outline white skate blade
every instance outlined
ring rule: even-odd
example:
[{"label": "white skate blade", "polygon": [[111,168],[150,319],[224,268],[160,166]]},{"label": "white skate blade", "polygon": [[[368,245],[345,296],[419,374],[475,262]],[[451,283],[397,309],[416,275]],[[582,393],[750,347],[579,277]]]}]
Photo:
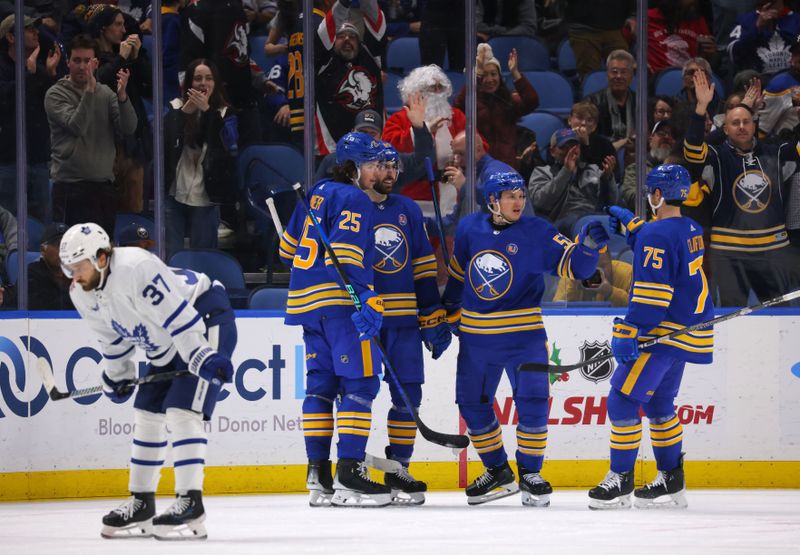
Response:
[{"label": "white skate blade", "polygon": [[312,507],[327,507],[331,506],[331,502],[333,494],[329,492],[325,492],[324,490],[316,489],[309,488],[309,505]]},{"label": "white skate blade", "polygon": [[630,509],[631,505],[630,494],[627,494],[608,501],[590,498],[588,507],[592,510],[613,510]]},{"label": "white skate blade", "polygon": [[125,539],[148,538],[153,537],[153,531],[152,518],[145,521],[133,523],[123,527],[115,527],[104,525],[101,530],[101,537],[108,539]]},{"label": "white skate blade", "polygon": [[522,490],[522,506],[541,507],[549,507],[550,503],[550,494],[534,495],[529,492]]},{"label": "white skate blade", "polygon": [[634,506],[638,509],[651,509],[674,510],[680,510],[688,508],[688,502],[686,498],[685,489],[673,494],[668,494],[652,499],[639,498],[634,496]]},{"label": "white skate blade", "polygon": [[155,539],[164,541],[201,540],[207,539],[207,532],[203,522],[205,519],[205,513],[198,518],[176,526],[170,525],[154,525],[154,535]]},{"label": "white skate blade", "polygon": [[391,493],[381,494],[368,494],[346,489],[335,489],[331,502],[332,505],[338,507],[346,507],[369,508],[383,507],[391,504],[392,498]]},{"label": "white skate blade", "polygon": [[514,481],[507,484],[499,486],[488,493],[483,495],[468,497],[468,505],[477,505],[482,504],[513,495],[519,492],[519,487],[518,482]]},{"label": "white skate blade", "polygon": [[392,489],[391,494],[391,504],[394,506],[418,506],[424,504],[425,500],[425,496],[424,492],[413,492],[409,493],[398,489]]}]

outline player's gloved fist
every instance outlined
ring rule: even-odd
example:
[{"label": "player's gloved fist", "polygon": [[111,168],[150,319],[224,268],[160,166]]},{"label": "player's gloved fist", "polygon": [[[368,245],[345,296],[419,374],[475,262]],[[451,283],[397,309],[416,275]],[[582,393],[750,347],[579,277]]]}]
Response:
[{"label": "player's gloved fist", "polygon": [[638,338],[639,330],[637,326],[631,324],[620,318],[615,318],[612,334],[612,342],[611,346],[614,357],[619,364],[629,363],[635,361],[639,355]]},{"label": "player's gloved fist", "polygon": [[424,344],[431,353],[434,360],[439,358],[448,347],[452,341],[449,325],[447,321],[445,309],[440,306],[426,308],[420,311],[419,324]]},{"label": "player's gloved fist", "polygon": [[453,336],[459,336],[460,332],[459,328],[460,328],[461,309],[457,309],[453,311],[448,311],[446,316],[446,320],[451,332]]},{"label": "player's gloved fist", "polygon": [[193,354],[189,363],[189,371],[194,374],[207,381],[218,385],[231,382],[233,375],[233,368],[230,360],[209,347],[201,347]]},{"label": "player's gloved fist", "polygon": [[359,333],[362,340],[370,338],[379,334],[381,328],[384,306],[382,299],[373,291],[367,290],[359,296],[362,306],[361,310],[351,315],[352,320]]},{"label": "player's gloved fist", "polygon": [[105,370],[102,374],[102,383],[103,393],[115,403],[123,403],[129,399],[135,388],[133,380],[129,379],[114,380],[109,377]]},{"label": "player's gloved fist", "polygon": [[[625,208],[616,206],[606,207],[605,211],[610,215],[609,226],[613,233],[626,236],[628,243],[632,246],[634,240],[634,236],[645,222],[641,218],[637,217],[629,210]],[[624,227],[624,232],[620,229]]]},{"label": "player's gloved fist", "polygon": [[593,250],[602,250],[606,245],[610,238],[603,224],[597,220],[593,220],[584,225],[578,236],[578,243],[583,245]]}]

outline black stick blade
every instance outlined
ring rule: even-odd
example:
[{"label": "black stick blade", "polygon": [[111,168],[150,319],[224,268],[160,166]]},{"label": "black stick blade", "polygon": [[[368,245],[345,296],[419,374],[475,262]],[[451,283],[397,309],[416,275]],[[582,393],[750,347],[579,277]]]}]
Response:
[{"label": "black stick blade", "polygon": [[428,441],[446,447],[456,449],[462,449],[468,447],[470,442],[468,436],[457,434],[446,434],[432,430],[420,422],[417,422],[418,428],[422,436]]}]

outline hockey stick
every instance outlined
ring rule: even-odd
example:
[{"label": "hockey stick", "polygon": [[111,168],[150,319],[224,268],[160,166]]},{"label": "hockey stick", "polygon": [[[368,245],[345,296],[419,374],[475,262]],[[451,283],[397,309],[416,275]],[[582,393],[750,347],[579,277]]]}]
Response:
[{"label": "hockey stick", "polygon": [[[102,385],[81,389],[64,392],[57,389],[52,368],[48,361],[42,357],[37,358],[37,369],[43,383],[49,394],[50,398],[54,401],[70,398],[79,398],[93,395],[101,393],[103,389]],[[190,375],[190,371],[185,369],[161,373],[149,374],[143,377],[132,380],[130,384],[134,386],[147,383],[169,380],[186,375]]]},{"label": "hockey stick", "polygon": [[275,206],[273,197],[268,197],[265,201],[272,219],[274,225],[279,236],[282,236],[284,230]]},{"label": "hockey stick", "polygon": [[[433,443],[452,448],[466,448],[469,444],[469,440],[465,435],[446,434],[432,430],[425,425],[401,384],[394,369],[389,360],[384,347],[378,337],[371,337],[372,340],[379,350],[386,368],[387,374],[395,385],[401,396],[405,405],[412,414],[416,424],[423,438]],[[299,199],[318,234],[326,252],[357,311],[362,311],[362,305],[360,300],[343,270],[332,248],[327,234],[316,216],[312,211],[303,192],[300,184],[296,183],[293,187]]]},{"label": "hockey stick", "polygon": [[365,456],[365,464],[369,467],[387,473],[398,473],[402,468],[402,464],[399,462],[392,459],[387,459],[373,456],[367,453]]},{"label": "hockey stick", "polygon": [[435,180],[431,158],[426,156],[425,161],[425,165],[429,182],[431,187],[433,205],[437,228],[442,247],[442,253],[444,258],[445,266],[449,266],[449,254],[447,248],[443,226],[443,222]]},{"label": "hockey stick", "polygon": [[[639,349],[643,350],[669,339],[700,329],[706,328],[716,324],[766,308],[793,300],[800,297],[800,289],[794,291],[753,306],[745,307],[730,313],[674,331],[666,335],[660,336],[639,344]],[[546,372],[556,374],[560,374],[610,359],[614,357],[613,353],[593,358],[582,362],[570,365],[550,365],[542,363],[523,363],[518,366],[518,371]]]}]

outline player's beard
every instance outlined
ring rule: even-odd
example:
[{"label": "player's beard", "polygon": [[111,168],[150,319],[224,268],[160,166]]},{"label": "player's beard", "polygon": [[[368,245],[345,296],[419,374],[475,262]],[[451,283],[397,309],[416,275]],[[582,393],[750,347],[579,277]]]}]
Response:
[{"label": "player's beard", "polygon": [[651,148],[649,153],[651,158],[661,163],[671,154],[672,148],[670,147],[655,147]]},{"label": "player's beard", "polygon": [[448,101],[446,93],[430,93],[426,95],[426,100],[425,121],[432,121],[440,117],[444,117],[448,119],[452,118],[452,108]]}]

